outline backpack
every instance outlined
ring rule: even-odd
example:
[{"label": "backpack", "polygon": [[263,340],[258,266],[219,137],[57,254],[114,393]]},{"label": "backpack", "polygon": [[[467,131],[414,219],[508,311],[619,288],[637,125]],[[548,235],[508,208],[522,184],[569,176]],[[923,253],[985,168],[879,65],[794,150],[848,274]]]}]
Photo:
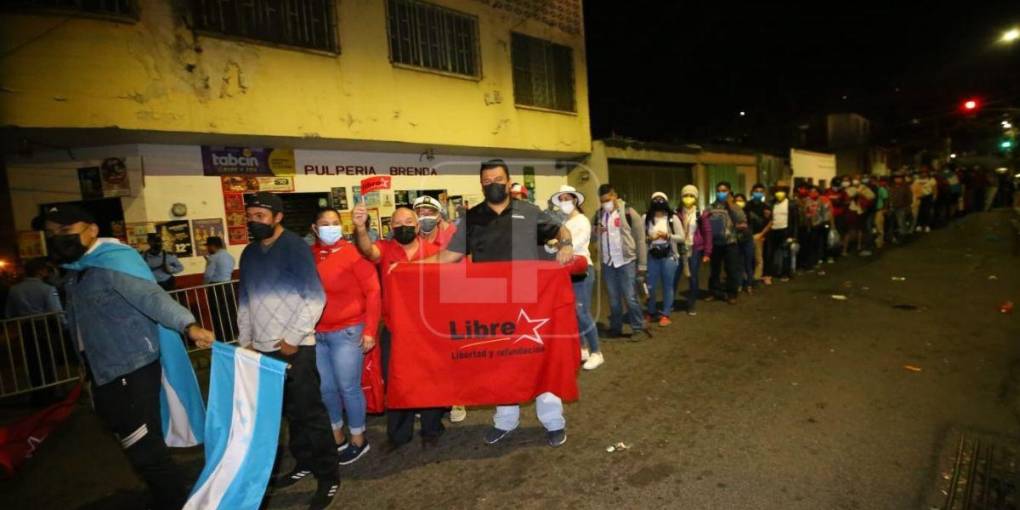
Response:
[{"label": "backpack", "polygon": [[732,217],[728,207],[723,209],[713,207],[709,209],[710,214],[709,220],[712,231],[712,239],[713,245],[719,246],[729,244],[734,238],[734,229]]}]

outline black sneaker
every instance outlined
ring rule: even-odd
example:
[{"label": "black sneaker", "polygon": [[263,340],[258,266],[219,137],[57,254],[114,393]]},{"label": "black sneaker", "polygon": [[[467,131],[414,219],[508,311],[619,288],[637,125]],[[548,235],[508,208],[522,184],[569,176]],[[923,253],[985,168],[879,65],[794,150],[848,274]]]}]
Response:
[{"label": "black sneaker", "polygon": [[484,440],[486,444],[490,445],[494,445],[509,435],[513,431],[508,431],[502,430],[494,427],[486,433]]},{"label": "black sneaker", "polygon": [[366,441],[362,446],[358,446],[352,443],[351,442],[347,448],[340,452],[339,459],[339,465],[348,465],[353,463],[359,459],[370,450],[370,444]]},{"label": "black sneaker", "polygon": [[566,442],[567,438],[566,430],[564,429],[553,431],[547,431],[547,442],[550,447],[558,447],[562,445]]},{"label": "black sneaker", "polygon": [[312,476],[312,471],[299,468],[295,468],[293,471],[273,478],[271,484],[274,489],[279,489],[288,487],[297,483],[308,477]]},{"label": "black sneaker", "polygon": [[314,495],[309,500],[307,510],[323,510],[329,507],[332,503],[340,487],[340,480],[334,481],[319,481],[317,489]]}]

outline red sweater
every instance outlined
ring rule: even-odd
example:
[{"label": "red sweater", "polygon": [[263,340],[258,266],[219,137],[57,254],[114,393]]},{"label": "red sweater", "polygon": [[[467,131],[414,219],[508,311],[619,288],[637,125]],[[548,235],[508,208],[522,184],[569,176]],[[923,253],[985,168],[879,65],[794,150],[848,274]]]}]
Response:
[{"label": "red sweater", "polygon": [[339,330],[358,324],[364,324],[363,335],[376,337],[381,311],[381,293],[378,275],[375,265],[363,258],[352,244],[342,240],[331,246],[324,246],[318,240],[311,248],[316,261],[317,268],[326,296],[326,301],[321,318],[316,326],[316,332],[326,332]]}]

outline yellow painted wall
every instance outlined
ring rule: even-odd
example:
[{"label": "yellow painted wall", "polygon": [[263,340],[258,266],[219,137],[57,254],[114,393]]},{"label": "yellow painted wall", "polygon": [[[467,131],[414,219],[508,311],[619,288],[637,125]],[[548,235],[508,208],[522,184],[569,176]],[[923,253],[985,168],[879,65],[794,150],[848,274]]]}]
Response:
[{"label": "yellow painted wall", "polygon": [[[140,21],[131,23],[75,17],[5,13],[0,20],[0,47],[17,49],[0,61],[0,124],[28,127],[118,128],[122,129],[384,141],[442,145],[585,153],[590,150],[587,83],[583,34],[570,35],[533,20],[517,17],[472,0],[431,0],[435,3],[479,17],[481,79],[477,81],[394,67],[389,61],[384,0],[337,0],[341,54],[333,56],[195,34],[183,25],[181,13],[173,13],[170,0],[138,0]],[[573,47],[577,114],[535,111],[514,107],[510,47],[510,29]]]}]

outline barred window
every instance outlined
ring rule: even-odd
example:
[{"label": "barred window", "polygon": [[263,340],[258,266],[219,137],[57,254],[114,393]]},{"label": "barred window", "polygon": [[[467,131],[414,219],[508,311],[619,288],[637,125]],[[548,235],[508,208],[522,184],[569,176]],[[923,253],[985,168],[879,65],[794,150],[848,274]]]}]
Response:
[{"label": "barred window", "polygon": [[137,14],[134,0],[12,0],[5,3],[7,7],[16,8],[34,8],[65,11],[76,11],[84,13],[130,17],[135,18]]},{"label": "barred window", "polygon": [[442,7],[415,0],[388,0],[388,24],[391,62],[472,77],[479,76],[477,59],[478,35],[478,23],[475,17]]},{"label": "barred window", "polygon": [[511,46],[515,103],[519,105],[530,106],[570,112],[576,112],[572,48],[513,32]]},{"label": "barred window", "polygon": [[338,49],[335,15],[335,0],[193,0],[194,22],[197,29],[202,31],[290,46],[319,50],[336,53]]}]

